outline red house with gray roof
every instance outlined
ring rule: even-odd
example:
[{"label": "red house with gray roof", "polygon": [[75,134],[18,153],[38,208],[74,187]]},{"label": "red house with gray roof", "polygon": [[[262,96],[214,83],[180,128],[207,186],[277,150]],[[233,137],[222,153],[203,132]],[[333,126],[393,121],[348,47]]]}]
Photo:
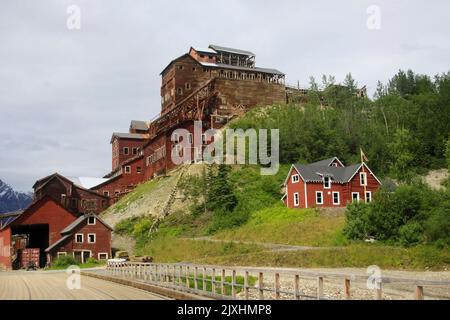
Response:
[{"label": "red house with gray roof", "polygon": [[372,201],[373,195],[381,185],[380,181],[366,164],[367,163],[363,163],[346,166],[336,157],[309,164],[293,164],[283,185],[285,189],[285,193],[282,200],[289,208],[339,207],[345,207],[349,202],[360,201],[368,202]]}]

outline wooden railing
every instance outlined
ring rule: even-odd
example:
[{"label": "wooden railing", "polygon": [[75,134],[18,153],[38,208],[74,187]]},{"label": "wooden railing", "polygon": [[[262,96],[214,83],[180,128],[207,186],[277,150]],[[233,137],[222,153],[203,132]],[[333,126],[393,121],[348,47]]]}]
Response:
[{"label": "wooden railing", "polygon": [[[186,264],[168,264],[121,262],[109,262],[105,271],[111,276],[122,277],[150,283],[164,287],[219,299],[243,299],[248,300],[255,299],[259,300],[270,299],[278,300],[283,299],[328,299],[325,293],[325,284],[336,286],[336,283],[341,283],[342,288],[340,297],[331,298],[352,299],[352,284],[366,285],[368,276],[326,272],[312,272],[303,270],[287,269],[278,270],[274,269],[248,268],[239,268],[219,266]],[[450,281],[425,280],[397,277],[381,277],[377,280],[378,286],[370,291],[373,299],[378,300],[384,299],[383,286],[390,284],[404,286],[411,294],[409,299],[424,300],[424,287],[436,287],[450,289]],[[303,291],[301,287],[303,281],[309,283],[314,282],[315,289],[313,293]],[[280,283],[283,278],[283,285]]]}]

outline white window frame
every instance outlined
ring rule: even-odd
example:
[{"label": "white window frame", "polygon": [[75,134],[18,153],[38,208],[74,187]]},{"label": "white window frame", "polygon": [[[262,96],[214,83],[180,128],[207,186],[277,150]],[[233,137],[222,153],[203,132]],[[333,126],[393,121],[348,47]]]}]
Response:
[{"label": "white window frame", "polygon": [[[368,203],[372,202],[372,191],[366,191],[365,194],[365,202]],[[369,197],[366,196],[370,195],[369,196]],[[370,201],[367,201],[368,200]]]},{"label": "white window frame", "polygon": [[298,192],[297,192],[293,194],[294,196],[294,206],[297,207],[298,207],[300,203],[299,194]]},{"label": "white window frame", "polygon": [[[367,186],[367,173],[365,172],[360,172],[360,185],[363,186]],[[364,181],[363,183],[362,177],[364,177]]]},{"label": "white window frame", "polygon": [[126,174],[131,174],[131,166],[125,166],[125,170],[124,170]]},{"label": "white window frame", "polygon": [[295,175],[292,175],[291,179],[292,183],[298,183],[300,179],[298,174],[293,174]]},{"label": "white window frame", "polygon": [[[360,193],[358,192],[352,192],[352,203],[355,202],[359,202],[360,200]],[[358,195],[357,196],[355,200],[354,195]]]},{"label": "white window frame", "polygon": [[[323,192],[321,191],[316,191],[315,196],[316,194],[315,201],[316,199],[316,204],[321,205],[325,204],[324,203]],[[321,202],[318,202],[318,197],[319,193],[321,196]]]},{"label": "white window frame", "polygon": [[[323,179],[323,185],[324,189],[331,189],[331,178],[328,176],[324,176]],[[326,186],[325,181],[326,177],[328,181],[328,186]]]},{"label": "white window frame", "polygon": [[[108,260],[109,256],[109,254],[105,252],[101,252],[99,253],[98,254],[98,260]],[[102,255],[106,255],[106,258],[105,259],[101,259],[100,255],[101,256]]]},{"label": "white window frame", "polygon": [[[333,205],[340,205],[340,192],[336,191],[333,191],[332,194],[332,199]],[[335,197],[334,197],[337,193],[337,200],[339,201],[335,202]]]},{"label": "white window frame", "polygon": [[58,258],[62,256],[67,256],[67,252],[57,252],[57,256]]},{"label": "white window frame", "polygon": [[[97,217],[92,216],[88,217],[88,225],[96,225],[96,218]],[[94,219],[94,222],[92,223],[91,224],[89,220],[92,218]]]},{"label": "white window frame", "polygon": [[[94,233],[90,233],[87,235],[88,243],[93,244],[97,243],[96,242],[96,234]],[[94,236],[94,240],[92,241],[90,240],[90,236]]]},{"label": "white window frame", "polygon": [[[80,233],[76,233],[78,234],[75,234],[75,243],[84,243],[84,234]],[[81,242],[79,241],[78,240],[78,236],[81,236]]]}]

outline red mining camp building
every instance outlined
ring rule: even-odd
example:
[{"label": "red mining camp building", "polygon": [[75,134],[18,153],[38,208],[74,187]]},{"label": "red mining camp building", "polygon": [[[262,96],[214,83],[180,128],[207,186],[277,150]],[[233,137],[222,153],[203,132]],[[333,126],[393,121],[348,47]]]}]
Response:
[{"label": "red mining camp building", "polygon": [[254,52],[211,45],[207,48],[190,48],[189,52],[170,62],[161,73],[162,80],[161,89],[161,114],[152,121],[131,121],[128,133],[113,133],[111,140],[112,148],[112,171],[104,177],[108,180],[92,188],[100,194],[111,197],[113,201],[130,191],[139,183],[153,178],[175,167],[171,159],[172,148],[180,152],[191,152],[194,161],[201,160],[201,150],[181,150],[178,139],[171,140],[172,132],[183,127],[193,134],[193,121],[203,121],[203,130],[221,127],[231,119],[244,113],[252,107],[286,103],[285,74],[275,69],[256,67]]},{"label": "red mining camp building", "polygon": [[8,214],[0,215],[0,268],[13,269],[25,268],[30,261],[40,268],[49,264],[57,257],[63,255],[71,255],[80,262],[84,262],[90,257],[98,259],[108,259],[111,254],[111,228],[96,215],[107,207],[109,199],[92,191],[77,185],[73,180],[80,184],[80,179],[69,179],[57,174],[53,174],[36,182],[34,186],[34,199],[32,204],[23,211]]},{"label": "red mining camp building", "polygon": [[365,163],[346,166],[336,157],[305,165],[296,164],[292,165],[284,184],[285,190],[285,194],[282,199],[285,204],[290,208],[336,207],[345,207],[349,202],[360,201],[368,202],[372,201],[373,194],[377,191],[381,183]]}]

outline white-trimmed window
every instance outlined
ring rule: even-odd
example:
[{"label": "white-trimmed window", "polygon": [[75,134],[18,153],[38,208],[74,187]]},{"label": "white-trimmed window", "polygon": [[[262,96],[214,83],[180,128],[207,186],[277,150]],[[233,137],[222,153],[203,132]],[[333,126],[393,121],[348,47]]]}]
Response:
[{"label": "white-trimmed window", "polygon": [[142,169],[139,165],[136,170],[137,170],[137,174],[141,174],[142,173]]},{"label": "white-trimmed window", "polygon": [[324,176],[323,179],[323,183],[324,189],[330,189],[331,187],[331,178],[328,176]]},{"label": "white-trimmed window", "polygon": [[299,176],[298,174],[294,174],[293,176],[292,174],[292,183],[298,183],[299,181]]},{"label": "white-trimmed window", "polygon": [[123,150],[123,154],[125,155],[129,155],[129,148],[128,147],[124,147]]},{"label": "white-trimmed window", "polygon": [[333,205],[340,205],[340,193],[338,192],[332,192],[333,201]]},{"label": "white-trimmed window", "polygon": [[367,186],[367,176],[366,172],[360,172],[360,185],[363,186]]},{"label": "white-trimmed window", "polygon": [[75,243],[83,243],[84,241],[84,235],[82,234],[75,234]]},{"label": "white-trimmed window", "polygon": [[299,193],[294,193],[294,206],[298,207],[299,205]]},{"label": "white-trimmed window", "polygon": [[67,256],[67,252],[57,252],[57,256],[58,258],[62,256]]},{"label": "white-trimmed window", "polygon": [[131,166],[125,166],[125,172],[126,174],[130,174],[131,172]]},{"label": "white-trimmed window", "polygon": [[104,191],[103,194],[104,196],[109,197],[109,191]]},{"label": "white-trimmed window", "polygon": [[89,216],[88,219],[88,225],[95,225],[96,223],[96,218],[93,216]]},{"label": "white-trimmed window", "polygon": [[188,140],[189,144],[192,144],[193,142],[193,137],[192,133],[189,133],[188,136]]},{"label": "white-trimmed window", "polygon": [[92,233],[88,234],[88,243],[96,243],[96,235],[95,233]]},{"label": "white-trimmed window", "polygon": [[322,205],[323,203],[323,192],[321,191],[316,191],[316,204],[318,204]]},{"label": "white-trimmed window", "polygon": [[372,193],[371,191],[367,191],[365,195],[366,204],[367,203],[373,202],[372,201]]},{"label": "white-trimmed window", "polygon": [[359,202],[360,198],[360,196],[359,192],[352,192],[352,202]]},{"label": "white-trimmed window", "polygon": [[98,253],[98,260],[107,260],[109,255],[108,253]]}]

